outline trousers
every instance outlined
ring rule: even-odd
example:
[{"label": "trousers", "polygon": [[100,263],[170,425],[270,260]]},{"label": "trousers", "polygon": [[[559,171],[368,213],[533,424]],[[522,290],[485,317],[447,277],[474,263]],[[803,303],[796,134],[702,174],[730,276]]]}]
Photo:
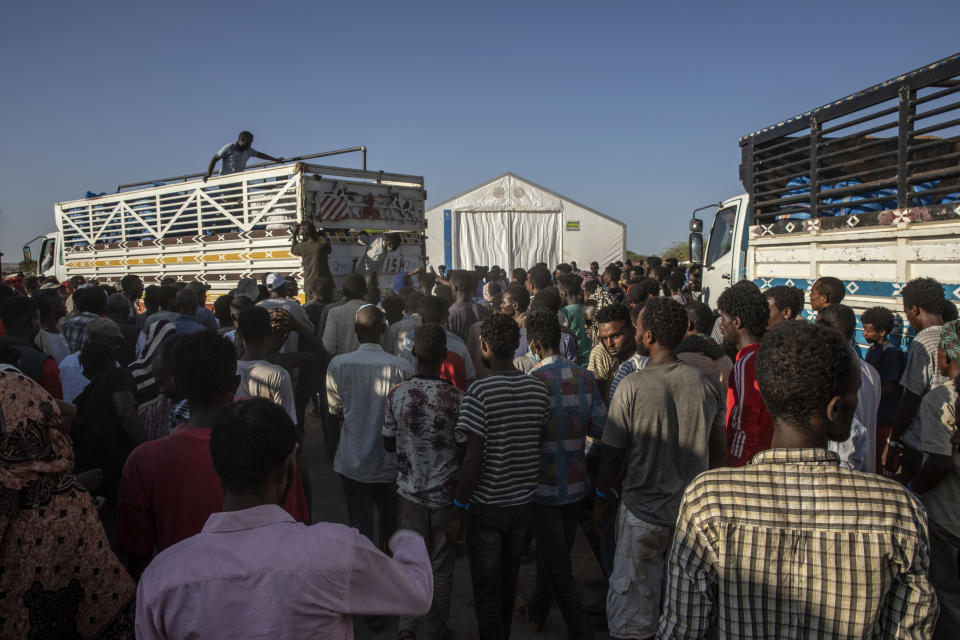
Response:
[{"label": "trousers", "polygon": [[521,555],[527,534],[531,527],[532,514],[530,505],[508,506],[492,506],[472,504],[466,516],[465,529],[465,542],[473,589],[475,609],[480,640],[509,640]]}]

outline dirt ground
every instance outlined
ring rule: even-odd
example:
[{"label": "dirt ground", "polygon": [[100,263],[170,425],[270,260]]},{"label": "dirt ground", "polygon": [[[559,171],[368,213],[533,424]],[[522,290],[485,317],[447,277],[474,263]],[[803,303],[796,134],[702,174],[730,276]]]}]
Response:
[{"label": "dirt ground", "polygon": [[[312,513],[315,521],[347,523],[347,514],[340,477],[332,470],[332,462],[326,454],[319,420],[308,409],[306,419],[306,430],[303,448],[303,459],[309,472],[313,493]],[[450,619],[448,623],[450,640],[474,640],[478,638],[468,562],[461,554],[456,563]],[[578,531],[578,537],[573,553],[574,572],[585,604],[590,605],[599,601],[602,596],[603,582],[601,570],[582,534]],[[522,619],[515,615],[511,635],[511,640],[562,640],[567,637],[565,626],[557,608],[553,607],[542,631],[535,634],[528,631]],[[355,624],[357,639],[391,639],[397,637],[396,620],[390,619],[384,631],[372,633],[361,620]],[[532,558],[521,566],[517,597],[526,597],[532,593],[535,580],[535,566]],[[607,633],[598,630],[596,640],[607,640]]]}]

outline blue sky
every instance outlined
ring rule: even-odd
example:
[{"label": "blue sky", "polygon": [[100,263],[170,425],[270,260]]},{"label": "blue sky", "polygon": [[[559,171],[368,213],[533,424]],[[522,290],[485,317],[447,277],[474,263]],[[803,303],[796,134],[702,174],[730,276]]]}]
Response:
[{"label": "blue sky", "polygon": [[370,168],[424,175],[431,205],[509,170],[626,222],[629,248],[650,253],[684,237],[691,209],[738,193],[739,136],[956,52],[960,2],[742,3],[730,8],[714,2],[659,3],[623,2],[425,2],[301,3],[229,2],[149,3],[58,2],[6,3],[0,17],[0,248],[15,261],[25,240],[54,229],[52,203],[81,197],[87,190],[110,191],[121,183],[204,170],[211,155],[244,128],[256,133],[256,147],[273,155],[289,156],[367,144]]}]

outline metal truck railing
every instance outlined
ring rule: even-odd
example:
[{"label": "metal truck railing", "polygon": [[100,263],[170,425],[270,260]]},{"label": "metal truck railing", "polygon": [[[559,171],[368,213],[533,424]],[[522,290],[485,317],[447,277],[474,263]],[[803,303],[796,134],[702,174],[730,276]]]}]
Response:
[{"label": "metal truck railing", "polygon": [[800,220],[960,202],[960,66],[960,53],[741,138],[741,180],[751,198],[751,223],[789,219]]},{"label": "metal truck railing", "polygon": [[[335,189],[337,178],[366,182],[385,192],[406,187],[422,190],[423,177],[309,164],[297,162],[214,177],[205,182],[198,180],[170,184],[150,183],[156,186],[55,204],[55,213],[66,251],[81,250],[88,247],[136,242],[140,243],[190,236],[208,236],[287,228],[294,222],[317,217],[316,189],[326,180]],[[422,221],[422,200],[415,209],[402,209],[416,221]],[[346,219],[335,221],[324,221],[325,226],[348,228],[354,220]]]}]

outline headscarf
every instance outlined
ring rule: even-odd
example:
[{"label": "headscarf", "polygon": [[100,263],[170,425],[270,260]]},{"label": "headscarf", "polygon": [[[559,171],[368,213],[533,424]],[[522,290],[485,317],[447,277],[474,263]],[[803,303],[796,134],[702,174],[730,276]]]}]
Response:
[{"label": "headscarf", "polygon": [[138,405],[146,404],[156,399],[158,395],[158,386],[152,370],[152,364],[164,341],[176,333],[175,325],[171,322],[164,320],[158,320],[145,329],[145,346],[142,358],[131,363],[128,368],[134,378],[135,386],[135,397]]},{"label": "headscarf", "polygon": [[54,398],[38,384],[15,369],[0,370],[0,592],[6,593],[4,613],[0,620],[0,637],[68,637],[72,638],[133,637],[133,612],[135,585],[112,551],[92,498],[74,479],[72,444],[63,431],[61,412]]},{"label": "headscarf", "polygon": [[940,337],[940,344],[948,358],[952,361],[956,361],[960,362],[960,320],[953,320],[942,326]]}]

